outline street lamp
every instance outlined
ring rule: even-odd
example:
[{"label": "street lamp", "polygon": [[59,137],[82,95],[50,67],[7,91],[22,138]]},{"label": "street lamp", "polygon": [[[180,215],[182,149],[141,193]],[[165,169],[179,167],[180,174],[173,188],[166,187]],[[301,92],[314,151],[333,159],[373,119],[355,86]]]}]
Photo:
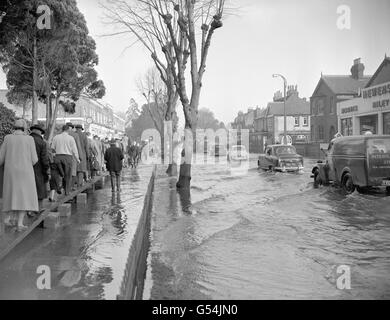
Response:
[{"label": "street lamp", "polygon": [[283,79],[284,83],[284,140],[285,144],[287,144],[287,140],[286,125],[286,90],[287,82],[286,78],[283,75],[279,74],[273,74],[273,78],[280,77]]}]

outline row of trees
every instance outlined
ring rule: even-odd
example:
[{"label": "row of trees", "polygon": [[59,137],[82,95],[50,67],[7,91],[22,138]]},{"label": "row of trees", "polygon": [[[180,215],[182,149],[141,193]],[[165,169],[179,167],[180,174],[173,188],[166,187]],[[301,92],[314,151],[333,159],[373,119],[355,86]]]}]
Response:
[{"label": "row of trees", "polygon": [[[163,114],[164,119],[171,122],[175,120],[175,107],[179,99],[184,113],[186,131],[184,157],[180,169],[180,173],[177,187],[189,189],[191,177],[191,165],[193,148],[192,141],[197,125],[199,100],[210,46],[215,31],[221,27],[225,3],[225,0],[106,0],[104,7],[107,13],[107,18],[109,22],[115,25],[116,31],[113,35],[128,33],[135,37],[149,52],[164,84],[166,91],[163,102],[166,107]],[[189,71],[190,85],[187,84],[186,70],[189,63]],[[173,137],[168,137],[171,142]],[[170,149],[174,150],[172,144]]]},{"label": "row of trees", "polygon": [[[103,82],[97,78],[95,67],[98,63],[98,59],[95,42],[89,34],[85,19],[79,10],[75,0],[45,0],[47,11],[42,13],[38,8],[43,2],[36,0],[7,0],[6,6],[0,8],[5,14],[0,25],[0,62],[7,77],[7,85],[9,90],[7,97],[10,103],[24,106],[32,104],[32,123],[36,125],[38,117],[38,99],[46,104],[46,124],[49,140],[53,136],[56,118],[60,106],[68,113],[74,113],[75,103],[82,93],[94,98],[104,97],[105,89]],[[43,21],[46,28],[40,29],[37,25],[38,19],[42,19],[42,14],[47,21]]]}]

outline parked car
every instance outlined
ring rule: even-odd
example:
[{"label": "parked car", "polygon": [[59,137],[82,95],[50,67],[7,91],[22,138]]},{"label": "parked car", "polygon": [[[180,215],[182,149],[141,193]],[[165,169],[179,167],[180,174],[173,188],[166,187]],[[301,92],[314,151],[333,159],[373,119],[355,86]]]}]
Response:
[{"label": "parked car", "polygon": [[385,187],[388,193],[390,190],[390,135],[384,135],[380,136],[372,135],[365,135],[361,136],[357,136],[339,137],[331,141],[328,148],[325,161],[320,161],[313,167],[312,172],[315,186],[332,184],[341,185],[344,190],[347,194],[353,193],[357,188],[359,192],[367,188],[376,187]]},{"label": "parked car", "polygon": [[279,144],[275,145],[271,145],[267,146],[265,150],[265,154],[261,154],[258,159],[258,167],[265,170],[270,170],[286,172],[289,171],[298,171],[303,170],[304,164],[303,157],[297,153],[295,147],[291,145],[286,145]]},{"label": "parked car", "polygon": [[249,160],[249,156],[244,145],[235,145],[231,147],[227,154],[227,160],[230,161],[245,161]]}]

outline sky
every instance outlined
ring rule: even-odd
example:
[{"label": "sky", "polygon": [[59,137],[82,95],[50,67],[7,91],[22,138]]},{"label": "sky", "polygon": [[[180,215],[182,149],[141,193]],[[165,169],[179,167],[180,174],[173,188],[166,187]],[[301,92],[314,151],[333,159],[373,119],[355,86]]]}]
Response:
[{"label": "sky", "polygon": [[[232,122],[240,110],[245,111],[249,108],[264,107],[272,100],[274,92],[284,89],[282,79],[273,78],[271,74],[278,73],[283,74],[290,85],[298,85],[299,96],[310,98],[322,74],[349,74],[354,58],[360,58],[365,66],[365,75],[373,75],[386,54],[390,57],[390,18],[390,0],[233,0],[236,10],[225,18],[223,27],[217,30],[212,41],[203,82],[200,105],[213,111],[217,119],[226,123]],[[96,0],[77,0],[79,9],[85,16],[90,33],[96,41],[99,64],[96,68],[107,89],[104,100],[109,103],[118,111],[125,111],[132,97],[141,105],[145,103],[137,88],[136,80],[152,66],[151,57],[140,43],[126,49],[134,40],[130,37],[103,37],[111,30],[101,21],[105,13]],[[346,5],[350,8],[351,18],[350,29],[339,29],[337,22],[341,15],[337,10],[340,5]],[[0,88],[6,87],[4,74],[0,74]],[[181,105],[178,114],[182,114]]]}]

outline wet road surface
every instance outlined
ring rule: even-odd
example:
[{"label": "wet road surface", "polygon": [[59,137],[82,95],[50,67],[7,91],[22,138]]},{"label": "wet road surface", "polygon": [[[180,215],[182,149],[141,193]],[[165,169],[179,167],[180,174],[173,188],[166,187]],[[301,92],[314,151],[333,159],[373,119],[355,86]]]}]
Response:
[{"label": "wet road surface", "polygon": [[[145,194],[152,171],[152,166],[142,166],[135,170],[126,170],[122,179],[122,193],[111,194],[109,178],[105,178],[105,188],[88,195],[88,205],[73,205],[71,217],[58,229],[54,231],[49,229],[37,229],[22,242],[10,255],[0,262],[0,299],[115,299],[119,291],[129,250],[142,209]],[[37,268],[41,265],[50,267],[52,281],[50,290],[37,290],[37,280],[41,274],[37,274]]]},{"label": "wet road surface", "polygon": [[[314,161],[306,160],[304,174],[277,173],[258,171],[255,167],[256,163],[252,160],[248,174],[234,175],[223,165],[209,166],[194,166],[190,201],[183,195],[178,194],[175,189],[174,179],[166,178],[162,172],[156,181],[152,225],[152,244],[148,264],[147,280],[144,295],[144,299],[379,299],[390,298],[390,198],[382,194],[363,194],[355,193],[346,197],[336,188],[324,186],[314,190],[310,172]],[[336,285],[339,275],[336,270],[339,265],[348,265],[351,271],[351,290],[339,290]]]}]

